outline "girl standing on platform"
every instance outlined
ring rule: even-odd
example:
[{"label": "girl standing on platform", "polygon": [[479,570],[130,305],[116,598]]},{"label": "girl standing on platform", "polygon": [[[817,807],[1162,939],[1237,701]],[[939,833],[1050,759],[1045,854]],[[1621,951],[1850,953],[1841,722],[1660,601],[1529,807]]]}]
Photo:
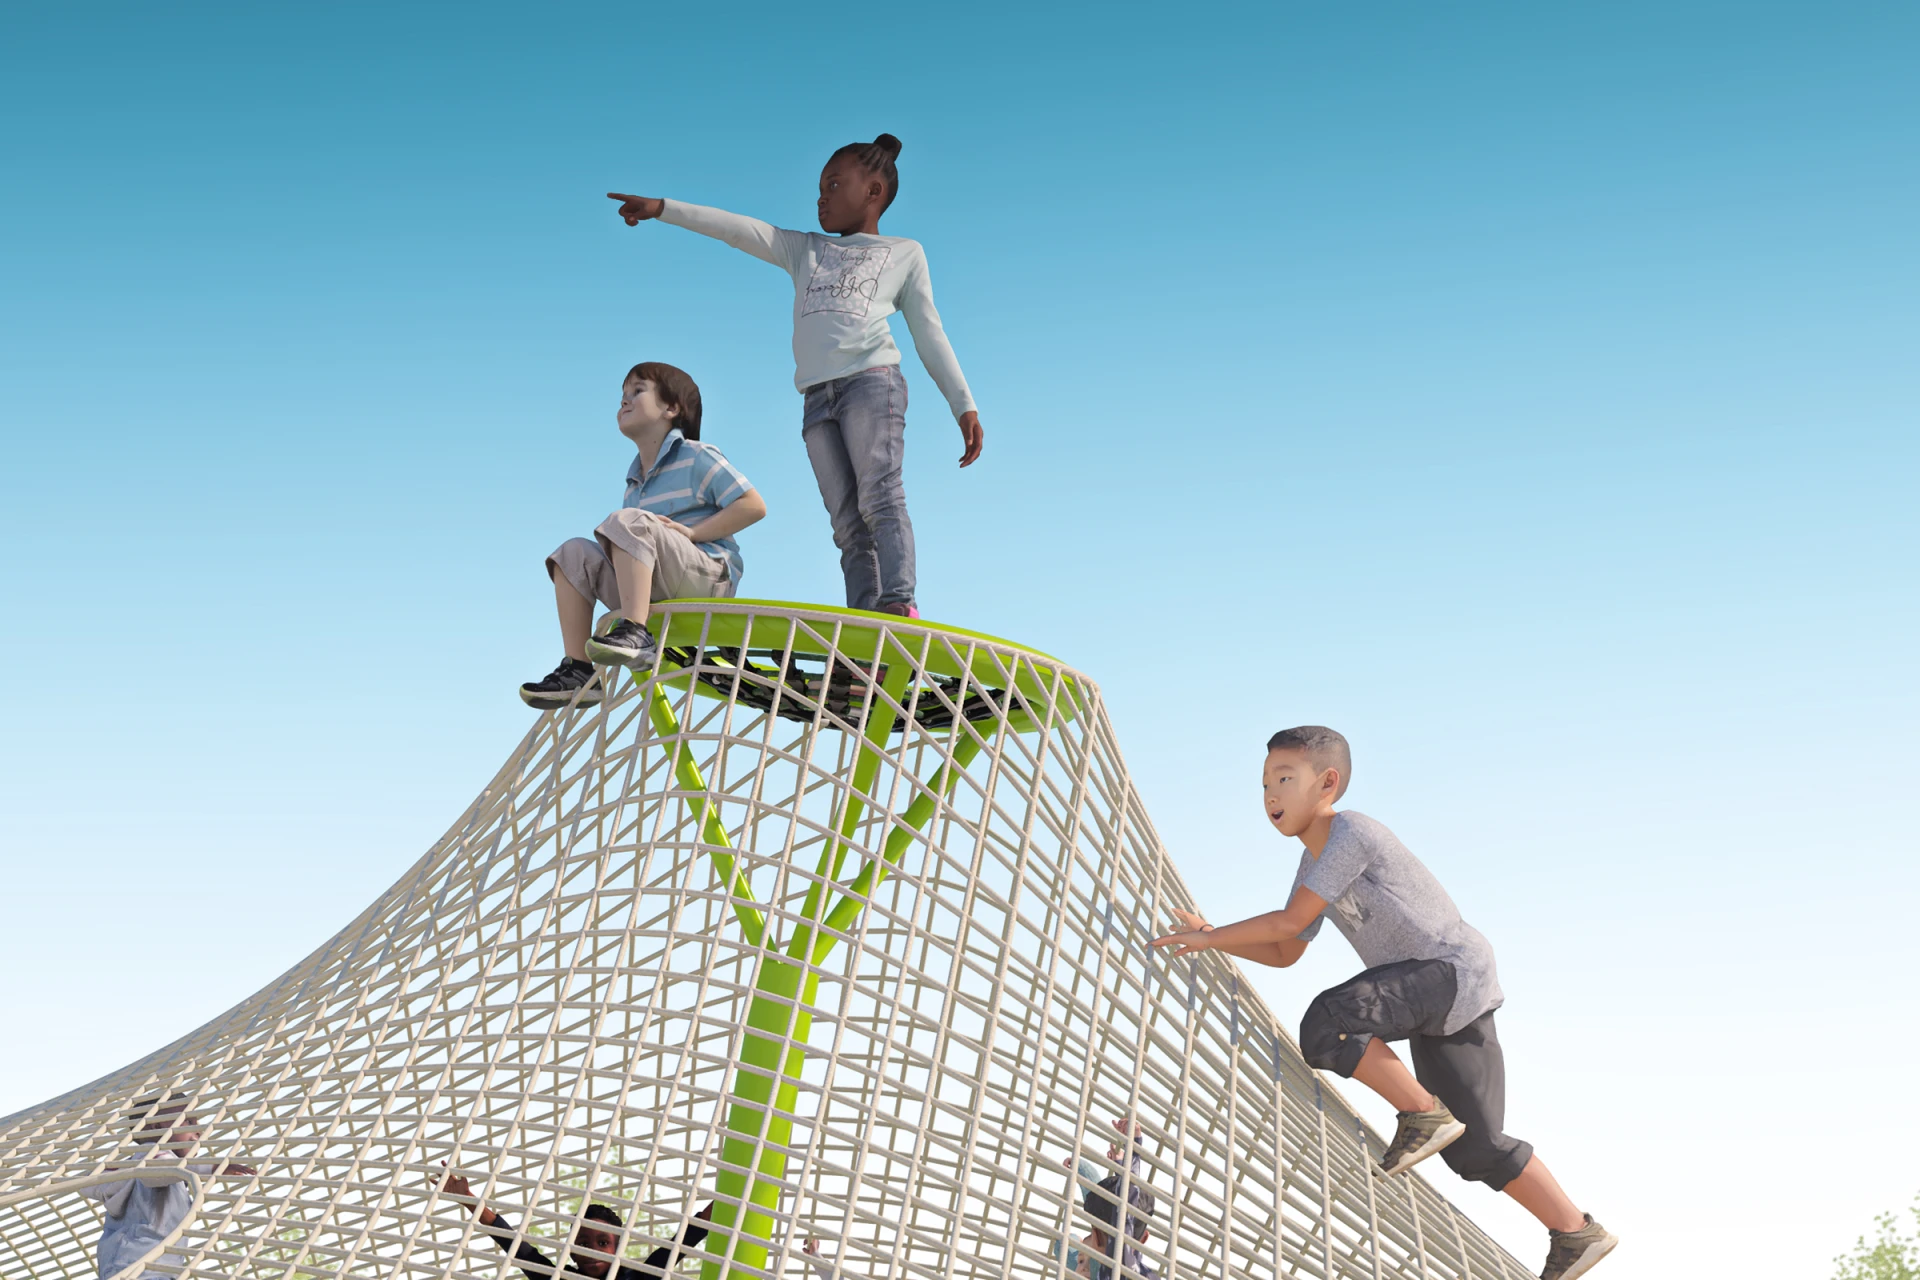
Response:
[{"label": "girl standing on platform", "polygon": [[802,433],[841,556],[848,606],[917,618],[914,539],[901,485],[907,389],[886,317],[903,312],[922,360],[955,415],[964,440],[963,468],[980,457],[983,435],[977,411],[934,305],[924,251],[917,241],[879,234],[879,219],[897,195],[899,139],[883,133],[870,143],[848,144],[833,153],[821,174],[816,212],[823,234],[779,229],[757,219],[673,200],[609,193],[628,225],[655,218],[715,238],[788,271],[794,282],[795,384],[805,397]]}]

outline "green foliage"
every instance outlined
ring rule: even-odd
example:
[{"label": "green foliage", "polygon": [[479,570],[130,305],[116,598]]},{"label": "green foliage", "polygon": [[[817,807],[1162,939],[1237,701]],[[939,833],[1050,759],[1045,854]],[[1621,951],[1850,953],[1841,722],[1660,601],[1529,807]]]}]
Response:
[{"label": "green foliage", "polygon": [[[1877,1234],[1871,1245],[1865,1236],[1858,1239],[1852,1251],[1835,1259],[1836,1267],[1833,1280],[1920,1280],[1920,1235],[1901,1232],[1901,1215],[1890,1211],[1875,1218]],[[1916,1227],[1920,1227],[1920,1195],[1916,1195],[1915,1203],[1906,1210]]]},{"label": "green foliage", "polygon": [[[294,1263],[302,1256],[304,1243],[311,1232],[311,1226],[296,1223],[282,1226],[275,1234],[274,1239],[285,1243],[282,1247],[264,1246],[255,1255],[256,1270],[261,1264]],[[323,1280],[319,1274],[290,1265],[277,1273],[280,1280]]]}]

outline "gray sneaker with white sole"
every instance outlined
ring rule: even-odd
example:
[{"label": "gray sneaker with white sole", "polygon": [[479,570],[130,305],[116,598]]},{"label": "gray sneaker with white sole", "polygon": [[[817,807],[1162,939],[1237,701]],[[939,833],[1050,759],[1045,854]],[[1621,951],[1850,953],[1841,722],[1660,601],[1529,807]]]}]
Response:
[{"label": "gray sneaker with white sole", "polygon": [[1467,1127],[1455,1118],[1447,1107],[1436,1098],[1436,1108],[1431,1111],[1398,1113],[1398,1125],[1394,1139],[1383,1155],[1379,1166],[1382,1174],[1389,1177],[1406,1171],[1445,1148],[1465,1133]]},{"label": "gray sneaker with white sole", "polygon": [[1619,1241],[1588,1214],[1582,1227],[1576,1231],[1566,1232],[1550,1230],[1550,1248],[1541,1276],[1543,1280],[1570,1280],[1583,1275],[1615,1248]]}]

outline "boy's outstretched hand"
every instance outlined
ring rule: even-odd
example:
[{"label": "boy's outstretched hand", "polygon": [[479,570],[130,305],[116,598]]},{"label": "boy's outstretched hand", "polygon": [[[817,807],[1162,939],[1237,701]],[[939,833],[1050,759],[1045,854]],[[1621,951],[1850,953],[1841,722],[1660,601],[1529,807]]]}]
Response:
[{"label": "boy's outstretched hand", "polygon": [[[460,1201],[471,1211],[477,1211],[478,1221],[483,1225],[493,1225],[498,1219],[498,1214],[474,1196],[468,1177],[448,1168],[445,1173],[436,1178],[440,1191]],[[444,1160],[441,1167],[446,1168]]]},{"label": "boy's outstretched hand", "polygon": [[1172,946],[1178,948],[1172,953],[1176,957],[1213,949],[1213,943],[1208,937],[1213,928],[1199,914],[1172,908],[1171,913],[1183,931],[1154,939],[1151,945],[1157,948]]},{"label": "boy's outstretched hand", "polygon": [[982,452],[983,444],[983,431],[977,411],[969,410],[959,418],[960,431],[963,437],[964,451],[958,465],[964,468],[976,461]]},{"label": "boy's outstretched hand", "polygon": [[664,203],[662,199],[618,193],[608,193],[608,198],[622,202],[618,212],[628,226],[635,226],[639,221],[659,218],[663,211]]}]

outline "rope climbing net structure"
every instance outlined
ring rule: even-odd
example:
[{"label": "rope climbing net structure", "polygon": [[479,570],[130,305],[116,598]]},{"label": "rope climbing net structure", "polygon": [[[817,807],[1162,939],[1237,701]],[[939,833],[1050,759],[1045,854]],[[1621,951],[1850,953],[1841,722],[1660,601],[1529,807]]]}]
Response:
[{"label": "rope climbing net structure", "polygon": [[[523,1239],[564,1260],[595,1201],[624,1218],[616,1258],[641,1258],[711,1201],[711,1233],[676,1264],[705,1277],[803,1275],[802,1240],[823,1240],[817,1271],[851,1277],[1064,1277],[1072,1247],[1121,1277],[1518,1278],[1528,1273],[1420,1178],[1372,1175],[1383,1143],[1302,1060],[1286,1031],[1218,952],[1174,960],[1146,946],[1191,899],[1136,796],[1095,684],[1044,654],[951,627],[822,607],[733,600],[668,602],[654,615],[663,653],[655,668],[612,679],[603,704],[545,713],[452,829],[377,902],[307,959],[248,1000],[184,1038],[88,1086],[0,1121],[0,1275],[93,1277],[101,1208],[85,1189],[132,1176],[184,1179],[193,1206],[174,1233],[121,1276],[492,1278],[546,1269],[507,1258]],[[157,1098],[200,1137],[186,1164],[129,1118]],[[449,1168],[513,1222],[503,1248],[439,1182]],[[1119,1217],[1102,1195],[1141,1220],[1129,1249],[1080,1243]],[[1134,1125],[1133,1149],[1108,1158],[1116,1117]],[[255,1172],[221,1177],[223,1159]]]}]

